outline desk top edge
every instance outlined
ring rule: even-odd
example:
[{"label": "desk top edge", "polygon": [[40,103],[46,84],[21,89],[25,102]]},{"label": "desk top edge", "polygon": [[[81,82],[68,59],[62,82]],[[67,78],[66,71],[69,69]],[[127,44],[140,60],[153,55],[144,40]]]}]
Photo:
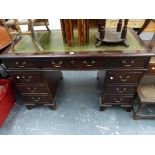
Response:
[{"label": "desk top edge", "polygon": [[74,52],[69,51],[65,52],[53,53],[55,52],[47,52],[41,53],[43,52],[27,53],[9,53],[10,49],[10,46],[3,50],[1,53],[0,57],[3,58],[47,58],[51,57],[56,58],[67,57],[65,58],[72,57],[142,57],[149,56],[147,57],[154,56],[155,56],[155,52],[149,51],[147,47],[146,47],[144,43],[135,32],[130,28],[129,28],[131,32],[135,38],[144,49],[145,50],[135,50],[131,52],[131,51],[129,52],[124,50],[114,51],[101,51],[95,50],[97,51],[91,52],[87,51],[83,52],[82,51],[73,53]]}]

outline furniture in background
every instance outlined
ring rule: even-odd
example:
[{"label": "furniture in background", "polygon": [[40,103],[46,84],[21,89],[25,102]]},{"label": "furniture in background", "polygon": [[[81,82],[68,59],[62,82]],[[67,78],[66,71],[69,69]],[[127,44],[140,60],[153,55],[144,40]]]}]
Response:
[{"label": "furniture in background", "polygon": [[[129,19],[128,23],[128,27],[131,28],[133,28],[139,30],[142,26],[144,23],[146,19]],[[106,27],[109,28],[116,28],[118,23],[118,19],[107,19],[106,22]],[[154,23],[152,19],[151,21],[147,27],[146,27],[144,31],[146,32],[150,32],[155,31],[155,21]],[[90,28],[97,27],[98,25],[98,19],[92,19],[90,20],[89,21],[89,26]],[[76,26],[77,23],[77,19],[73,19],[72,22],[73,26]]]},{"label": "furniture in background", "polygon": [[[106,28],[106,19],[99,19],[98,22],[98,31],[95,35],[96,41],[96,47],[98,47],[105,43],[112,43],[114,44],[123,43],[127,46],[129,46],[127,42],[126,35],[127,37],[127,29],[128,21],[130,20],[126,19],[124,21],[121,19],[118,20],[117,27],[112,29],[113,28]],[[123,25],[121,24],[124,23]]]},{"label": "furniture in background", "polygon": [[[151,105],[155,105],[155,93],[154,95],[155,89],[155,57],[152,57],[149,63],[147,72],[145,74],[144,78],[147,78],[147,80],[142,80],[141,84],[138,86],[137,93],[137,97],[135,101],[133,103],[133,110],[134,114],[133,117],[134,119],[149,118],[155,118],[155,114],[147,114],[146,112],[147,106],[151,104]],[[148,47],[151,52],[155,53],[155,34],[154,32],[152,39],[148,41],[144,41]],[[148,26],[152,20],[151,19],[147,19],[144,23],[142,27],[137,33],[139,35],[144,31],[147,26],[148,28]],[[146,77],[149,76],[148,78]],[[151,80],[150,78],[151,75]]]},{"label": "furniture in background", "polygon": [[[89,41],[89,29],[98,27],[98,25],[101,25],[99,21],[105,21],[105,20],[93,19],[62,19],[60,20],[62,32],[64,42],[68,45],[71,46],[73,46],[77,44],[75,40],[77,39],[78,41],[78,44],[82,46],[87,44]],[[106,21],[107,22],[101,22],[103,27],[105,27],[108,29],[116,29],[117,27],[117,32],[118,32],[121,27],[122,23],[125,22],[124,29],[121,37],[121,32],[120,35],[120,37],[117,37],[117,34],[119,34],[120,33],[113,33],[114,34],[112,38],[111,36],[111,32],[110,35],[106,35],[106,34],[103,28],[102,37],[104,36],[106,37],[102,40],[108,42],[118,42],[119,39],[120,43],[122,40],[125,40],[126,32],[126,26],[137,29],[140,29],[144,23],[148,20],[140,19],[134,19],[126,20],[126,21],[123,19],[118,20],[114,19],[106,19]],[[151,20],[144,31],[155,31],[155,23]],[[75,38],[75,34],[73,33],[78,33],[78,34],[77,38]],[[97,33],[96,37],[99,39],[100,37],[98,33]],[[77,32],[73,31],[73,29],[77,29]],[[127,42],[124,42],[126,46],[127,44],[128,46]],[[101,43],[100,41],[99,44]]]},{"label": "furniture in background", "polygon": [[[5,28],[0,21],[0,53],[12,43],[8,34]],[[7,78],[8,76],[6,72],[3,67],[2,62],[0,59],[0,78]],[[12,31],[12,29],[9,30]]]},{"label": "furniture in background", "polygon": [[[151,23],[153,25],[154,24],[155,25],[155,20],[153,19],[146,19],[140,29],[138,30],[137,34],[139,35],[145,30],[149,27],[150,27]],[[152,28],[152,31],[150,28],[149,31],[154,32],[155,30],[155,29]],[[154,27],[155,27],[155,26],[154,26]]]},{"label": "furniture in background", "polygon": [[[6,29],[5,28],[0,21],[0,54],[1,52],[1,51],[12,43],[10,38],[8,34]],[[9,29],[10,32],[12,29]],[[13,39],[15,39],[14,37]]]},{"label": "furniture in background", "polygon": [[77,32],[75,32],[76,33],[78,33],[78,35],[76,35],[78,40],[78,44],[81,46],[82,46],[86,45],[89,41],[89,20],[87,19],[77,19],[75,24],[75,21],[74,23],[74,27],[73,24],[73,20],[71,19],[62,19],[60,20],[62,33],[63,39],[64,42],[67,43],[68,46],[74,46],[75,44],[75,37],[74,30],[73,29],[77,28]]},{"label": "furniture in background", "polygon": [[[155,89],[155,57],[152,57],[149,63],[148,69],[143,78],[139,86],[138,87],[137,92],[137,96],[134,101],[133,104],[133,113],[134,113],[133,117],[135,120],[140,119],[148,119],[155,118],[155,114],[151,113],[154,111],[152,110],[151,110],[155,105],[155,93],[154,95]],[[149,110],[150,112],[148,114],[148,106],[151,105],[149,108],[150,110]]]},{"label": "furniture in background", "polygon": [[150,105],[155,105],[155,84],[140,84],[137,90],[138,95],[137,100],[138,101],[135,101],[139,103],[134,103],[135,104],[133,108],[134,110],[134,114],[133,118],[135,119],[146,118],[155,118],[155,114],[144,114],[144,113],[146,106],[152,104]]},{"label": "furniture in background", "polygon": [[16,99],[15,98],[15,90],[16,90],[14,85],[13,84],[12,80],[8,79],[0,79],[0,126],[2,126],[7,117],[15,104]]},{"label": "furniture in background", "polygon": [[[151,40],[143,40],[143,41],[148,48],[151,52],[155,52],[155,29],[153,30],[152,28],[152,31],[150,30],[153,34],[153,36]],[[137,31],[138,36],[139,35],[146,30],[147,27],[151,27],[149,26],[154,23],[155,26],[155,20],[150,19],[146,19],[143,24],[141,28]],[[155,75],[155,57],[152,57],[149,63],[148,69],[146,73],[146,75]]]},{"label": "furniture in background", "polygon": [[[43,51],[43,47],[41,47],[41,46],[36,38],[35,29],[34,31],[34,27],[35,25],[39,26],[38,25],[34,23],[38,22],[38,20],[36,19],[31,20],[33,19],[20,20],[16,19],[6,20],[8,21],[1,19],[1,21],[3,25],[7,31],[9,35],[10,39],[12,43],[12,48],[13,52],[15,50],[14,45],[15,47],[15,39],[13,39],[14,36],[25,35],[31,35],[32,39],[33,42],[36,47],[39,51]],[[48,31],[50,32],[50,31],[46,22],[48,21],[45,19],[40,19],[39,22],[42,22]],[[24,32],[23,33],[20,27],[20,25],[21,25],[27,25],[28,27],[28,31]],[[16,31],[11,31],[10,32],[9,27],[13,27]]]}]

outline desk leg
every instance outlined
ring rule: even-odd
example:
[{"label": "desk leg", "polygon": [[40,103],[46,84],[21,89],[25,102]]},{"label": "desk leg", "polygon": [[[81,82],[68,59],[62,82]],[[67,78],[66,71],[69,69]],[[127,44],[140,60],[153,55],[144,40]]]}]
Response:
[{"label": "desk leg", "polygon": [[28,110],[32,110],[35,105],[26,105],[26,107]]},{"label": "desk leg", "polygon": [[100,111],[104,111],[106,108],[102,106],[100,106],[99,109]]}]

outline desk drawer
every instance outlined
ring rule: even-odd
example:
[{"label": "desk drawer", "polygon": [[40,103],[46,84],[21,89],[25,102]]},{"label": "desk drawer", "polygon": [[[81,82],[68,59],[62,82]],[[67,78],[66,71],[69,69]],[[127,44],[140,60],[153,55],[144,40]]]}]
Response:
[{"label": "desk drawer", "polygon": [[104,58],[91,58],[87,59],[89,58],[86,59],[82,58],[84,59],[75,60],[74,63],[75,68],[90,69],[92,69],[105,68],[106,62]]},{"label": "desk drawer", "polygon": [[112,59],[108,59],[107,66],[107,67],[112,68],[146,68],[148,63],[149,63],[149,59],[147,58],[110,58]]},{"label": "desk drawer", "polygon": [[104,93],[107,94],[119,94],[117,95],[123,94],[121,95],[126,94],[135,94],[137,87],[138,86],[132,85],[106,85],[108,86],[104,87]]},{"label": "desk drawer", "polygon": [[72,58],[74,59],[68,58],[70,59],[56,59],[44,61],[41,61],[41,67],[45,69],[47,68],[48,69],[90,69],[105,68],[105,59],[93,58],[88,59],[87,57],[87,59],[81,58],[76,59]]},{"label": "desk drawer", "polygon": [[107,71],[107,76],[106,74],[105,82],[111,83],[115,84],[113,83],[139,83],[139,80],[140,82],[142,75],[143,77],[143,72],[137,71],[138,72],[132,71],[123,71],[125,72],[121,71]]},{"label": "desk drawer", "polygon": [[25,59],[19,60],[21,59],[17,60],[11,60],[7,59],[9,60],[4,60],[5,66],[6,64],[7,69],[20,69],[18,68],[23,69],[38,69],[39,68],[37,62],[36,62],[32,60],[23,60]]},{"label": "desk drawer", "polygon": [[48,95],[23,95],[23,99],[25,102],[34,103],[46,103],[50,102],[50,99]]},{"label": "desk drawer", "polygon": [[70,65],[72,65],[70,61],[62,59],[57,59],[51,60],[47,59],[49,60],[43,61],[40,62],[41,66],[41,68],[46,69],[63,69],[67,68],[67,69],[73,66]]},{"label": "desk drawer", "polygon": [[22,72],[17,72],[13,73],[11,72],[10,74],[13,79],[17,84],[22,83],[43,83],[43,81],[44,83],[43,78],[41,73],[36,73],[26,72],[28,73]]},{"label": "desk drawer", "polygon": [[19,85],[21,86],[18,85],[17,87],[20,92],[20,93],[25,94],[40,93],[48,94],[47,93],[47,91],[45,86],[41,85]]},{"label": "desk drawer", "polygon": [[128,96],[114,95],[105,95],[103,98],[103,104],[119,104],[117,105],[122,104],[129,104],[133,101],[133,97],[135,96]]}]

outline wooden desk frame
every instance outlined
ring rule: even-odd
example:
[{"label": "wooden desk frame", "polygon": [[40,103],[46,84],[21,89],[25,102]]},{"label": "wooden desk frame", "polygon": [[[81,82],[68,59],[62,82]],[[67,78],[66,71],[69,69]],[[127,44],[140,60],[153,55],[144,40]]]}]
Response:
[{"label": "wooden desk frame", "polygon": [[[143,42],[137,35],[133,30],[132,32],[136,39],[145,50],[137,50],[130,52],[124,50],[114,51],[98,51],[97,49],[93,52],[88,51],[82,52],[84,51],[75,52],[71,51],[56,53],[55,54],[48,52],[44,53],[40,52],[32,53],[9,53],[10,47],[4,50],[1,56],[2,60],[6,66],[7,71],[15,82],[19,91],[23,95],[23,99],[28,109],[32,109],[35,105],[42,104],[46,106],[50,106],[53,110],[56,109],[55,96],[58,83],[60,78],[62,80],[62,70],[98,70],[98,74],[97,78],[99,81],[101,89],[100,104],[100,110],[103,111],[107,107],[115,105],[119,105],[129,112],[132,108],[132,102],[136,95],[136,90],[139,83],[144,74],[147,70],[150,59],[153,56],[155,56],[154,52],[148,50]],[[105,70],[106,74],[102,71]]]}]

